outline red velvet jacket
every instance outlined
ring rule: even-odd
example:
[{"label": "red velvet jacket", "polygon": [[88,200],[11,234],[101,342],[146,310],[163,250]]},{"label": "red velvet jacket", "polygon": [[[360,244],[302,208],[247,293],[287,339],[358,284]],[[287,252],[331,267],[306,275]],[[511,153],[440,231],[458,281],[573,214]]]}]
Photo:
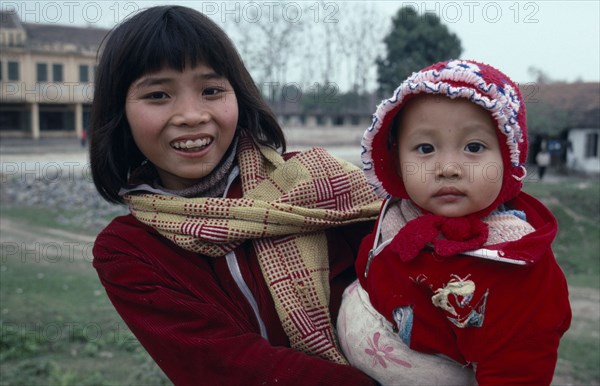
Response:
[{"label": "red velvet jacket", "polygon": [[[242,275],[257,303],[260,315],[266,327],[268,341],[261,337],[258,322],[250,305],[238,287],[230,272],[225,258],[210,258],[181,249],[132,216],[117,217],[97,238],[93,251],[94,265],[111,301],[120,315],[141,343],[175,385],[373,385],[373,381],[360,371],[351,367],[337,364],[291,349],[276,312],[273,302],[250,243],[245,243],[234,251]],[[372,221],[358,225],[328,231],[330,266],[331,298],[330,307],[335,321],[343,290],[355,279],[354,262],[360,240],[373,226]],[[235,184],[229,197],[239,197],[240,187]]]},{"label": "red velvet jacket", "polygon": [[394,324],[392,313],[395,308],[402,306],[413,306],[413,322],[410,348],[429,353],[442,353],[464,364],[476,363],[476,377],[479,385],[536,384],[550,384],[554,371],[560,338],[570,325],[571,315],[566,280],[551,251],[551,244],[557,232],[557,222],[551,214],[538,200],[522,192],[509,206],[524,211],[535,231],[518,240],[485,247],[496,252],[510,261],[503,262],[463,255],[444,258],[427,249],[411,261],[404,264],[385,247],[373,257],[366,278],[364,274],[369,252],[373,249],[375,232],[363,240],[356,265],[361,284],[369,294],[372,305]]}]

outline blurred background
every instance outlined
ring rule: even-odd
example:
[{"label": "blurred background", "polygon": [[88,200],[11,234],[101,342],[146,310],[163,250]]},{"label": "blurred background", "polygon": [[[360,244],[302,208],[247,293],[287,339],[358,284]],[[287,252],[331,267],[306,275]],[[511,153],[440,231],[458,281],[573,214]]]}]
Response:
[{"label": "blurred background", "polygon": [[[176,1],[205,13],[230,35],[260,89],[280,120],[292,150],[321,145],[340,157],[360,165],[360,139],[378,103],[414,71],[442,59],[470,58],[497,66],[519,84],[527,106],[530,150],[525,190],[541,199],[557,216],[560,230],[553,249],[569,280],[574,317],[573,326],[562,341],[554,385],[600,385],[600,1],[512,1],[508,2],[310,1],[291,2],[199,1]],[[136,341],[110,305],[91,265],[94,236],[115,216],[126,212],[126,208],[105,204],[93,188],[87,159],[87,133],[93,96],[95,67],[100,44],[111,28],[143,8],[163,4],[155,1],[2,1],[0,11],[0,385],[79,385],[170,384]],[[538,155],[544,148],[551,158],[542,175]]]}]

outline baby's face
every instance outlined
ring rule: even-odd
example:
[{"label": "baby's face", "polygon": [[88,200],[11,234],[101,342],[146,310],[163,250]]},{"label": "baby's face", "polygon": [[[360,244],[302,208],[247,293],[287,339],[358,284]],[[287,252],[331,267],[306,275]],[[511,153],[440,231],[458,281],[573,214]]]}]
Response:
[{"label": "baby's face", "polygon": [[503,163],[494,121],[486,110],[465,99],[460,98],[454,99],[430,95],[423,95],[411,100],[404,108],[398,127],[398,172],[411,199],[420,207],[432,213],[449,217],[464,216],[485,209],[493,203],[501,190],[503,177]]}]

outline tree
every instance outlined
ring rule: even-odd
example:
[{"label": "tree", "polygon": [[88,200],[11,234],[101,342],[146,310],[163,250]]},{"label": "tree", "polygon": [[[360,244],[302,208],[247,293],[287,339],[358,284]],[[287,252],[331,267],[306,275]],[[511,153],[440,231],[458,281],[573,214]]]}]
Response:
[{"label": "tree", "polygon": [[527,71],[530,76],[533,77],[535,82],[539,84],[547,84],[553,82],[549,75],[547,75],[547,73],[541,69],[533,66],[529,66]]},{"label": "tree", "polygon": [[377,57],[376,62],[378,73],[379,90],[386,94],[391,92],[405,79],[413,72],[436,62],[449,59],[458,58],[462,52],[461,42],[456,34],[450,32],[435,14],[427,13],[420,15],[411,7],[401,7],[392,20],[392,28],[389,34],[383,40],[387,50],[386,58]]},{"label": "tree", "polygon": [[527,113],[527,124],[529,135],[547,135],[554,136],[558,135],[569,126],[569,112],[559,106],[553,106],[545,101],[540,101],[536,103],[530,103],[526,105]]},{"label": "tree", "polygon": [[371,69],[374,57],[381,51],[382,42],[378,36],[378,32],[381,27],[381,16],[373,3],[360,2],[346,5],[343,16],[340,20],[339,27],[337,31],[339,50],[338,58],[343,58],[347,68],[348,82],[349,88],[347,91],[351,94],[363,94],[367,92],[369,86],[374,84],[375,73]]},{"label": "tree", "polygon": [[238,44],[242,56],[251,73],[262,90],[272,88],[279,90],[285,85],[290,64],[298,50],[297,41],[301,39],[305,26],[301,21],[302,10],[298,4],[279,1],[266,3],[261,9],[261,3],[249,3],[254,5],[242,11],[244,21],[237,24],[241,37]]}]

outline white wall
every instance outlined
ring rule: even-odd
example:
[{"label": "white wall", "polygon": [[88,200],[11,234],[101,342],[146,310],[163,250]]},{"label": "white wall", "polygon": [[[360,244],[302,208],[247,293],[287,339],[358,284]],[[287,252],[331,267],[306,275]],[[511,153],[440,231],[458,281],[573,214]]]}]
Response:
[{"label": "white wall", "polygon": [[[598,156],[591,158],[586,158],[585,156],[587,135],[594,132],[598,134],[598,138],[600,138],[600,128],[594,129],[571,129],[569,132],[568,138],[571,143],[571,150],[567,152],[567,166],[573,170],[591,173],[600,173],[600,159]],[[600,151],[600,142],[597,146],[599,153]]]}]

